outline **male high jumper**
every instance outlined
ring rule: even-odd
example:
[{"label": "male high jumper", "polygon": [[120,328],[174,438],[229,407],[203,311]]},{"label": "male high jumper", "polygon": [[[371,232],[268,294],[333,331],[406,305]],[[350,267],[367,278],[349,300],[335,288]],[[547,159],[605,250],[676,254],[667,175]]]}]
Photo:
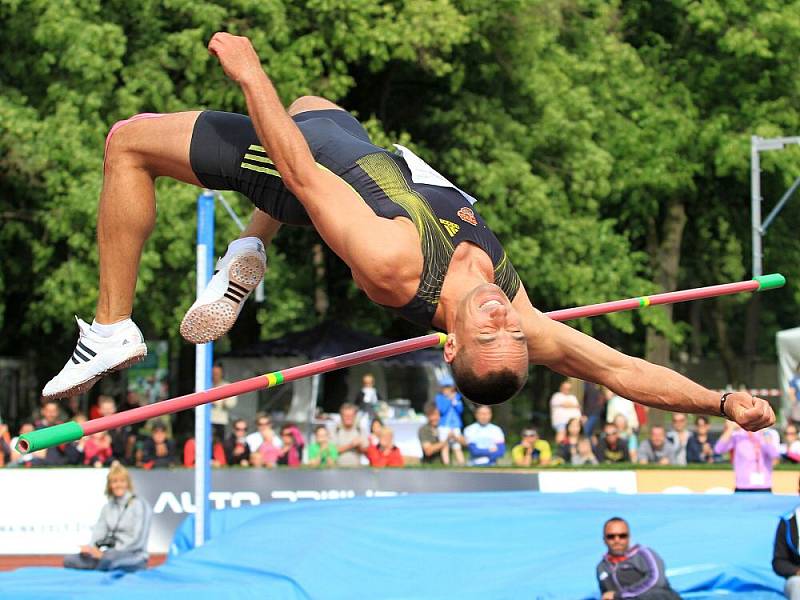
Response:
[{"label": "male high jumper", "polygon": [[138,116],[114,125],[107,140],[97,229],[100,261],[100,290],[95,319],[91,326],[79,320],[80,336],[73,354],[61,372],[44,387],[44,398],[66,397],[86,390],[105,374],[138,361],[147,353],[141,332],[130,318],[141,251],[155,223],[154,180],[161,175],[206,188],[235,190],[247,196],[258,209],[241,238],[231,243],[209,286],[184,317],[180,333],[194,344],[218,338],[232,326],[244,301],[265,272],[265,250],[281,224],[313,225],[328,245],[349,265],[355,282],[371,300],[424,327],[447,331],[444,358],[450,364],[460,392],[476,403],[493,404],[510,399],[526,381],[529,363],[543,364],[560,373],[605,385],[620,395],[652,407],[690,413],[721,414],[752,431],[771,425],[775,418],[768,402],[741,391],[722,397],[668,369],[623,354],[567,326],[547,318],[535,309],[500,243],[471,205],[475,201],[403,147],[397,155],[374,145],[356,119],[335,104],[319,97],[301,97],[285,111],[248,38],[218,32],[209,43],[209,52],[218,58],[227,76],[242,88],[250,117],[212,111]]}]

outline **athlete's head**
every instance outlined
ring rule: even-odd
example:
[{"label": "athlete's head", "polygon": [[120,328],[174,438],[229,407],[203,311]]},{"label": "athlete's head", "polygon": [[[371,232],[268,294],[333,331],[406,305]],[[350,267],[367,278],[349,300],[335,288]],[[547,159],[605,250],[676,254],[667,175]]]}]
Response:
[{"label": "athlete's head", "polygon": [[528,360],[527,341],[522,329],[519,315],[501,289],[493,284],[481,284],[475,288],[460,301],[457,310],[455,327],[449,332],[444,351],[445,360],[450,364],[456,384],[462,394],[475,403],[489,405],[504,402],[516,394],[525,383],[528,373]]}]

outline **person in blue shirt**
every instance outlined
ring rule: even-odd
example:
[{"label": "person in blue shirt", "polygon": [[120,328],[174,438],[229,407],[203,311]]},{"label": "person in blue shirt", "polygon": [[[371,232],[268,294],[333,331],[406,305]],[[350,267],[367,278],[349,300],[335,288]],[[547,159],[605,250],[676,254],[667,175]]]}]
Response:
[{"label": "person in blue shirt", "polygon": [[789,381],[788,385],[789,387],[789,393],[791,400],[790,419],[795,422],[800,422],[800,363],[798,363],[795,374]]},{"label": "person in blue shirt", "polygon": [[492,411],[490,407],[485,405],[479,405],[475,411],[476,422],[470,425],[463,431],[471,457],[470,465],[475,466],[494,466],[505,453],[505,440],[503,431],[500,427],[491,423]]},{"label": "person in blue shirt", "polygon": [[463,424],[462,415],[464,409],[462,395],[457,391],[452,377],[446,376],[439,380],[441,390],[436,396],[435,401],[441,416],[439,428],[440,441],[449,440],[451,455],[456,465],[465,465],[463,446],[465,443],[462,433]]}]

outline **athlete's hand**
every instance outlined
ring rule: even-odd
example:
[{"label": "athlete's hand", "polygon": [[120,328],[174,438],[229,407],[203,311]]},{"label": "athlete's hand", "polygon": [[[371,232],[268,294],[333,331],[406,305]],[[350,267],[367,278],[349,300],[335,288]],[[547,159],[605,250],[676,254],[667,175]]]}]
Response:
[{"label": "athlete's hand", "polygon": [[756,431],[775,424],[775,415],[771,407],[767,401],[744,392],[737,392],[728,396],[726,400],[724,409],[726,414],[730,420],[734,421],[747,431]]},{"label": "athlete's hand", "polygon": [[217,32],[211,39],[208,46],[210,54],[217,57],[226,75],[235,82],[240,84],[256,76],[263,76],[264,74],[259,58],[248,38],[240,36],[236,36],[223,32]]}]

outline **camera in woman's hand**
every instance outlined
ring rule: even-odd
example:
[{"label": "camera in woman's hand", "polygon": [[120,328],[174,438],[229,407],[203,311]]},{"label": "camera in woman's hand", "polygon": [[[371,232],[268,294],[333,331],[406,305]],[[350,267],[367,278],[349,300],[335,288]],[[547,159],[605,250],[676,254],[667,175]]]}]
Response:
[{"label": "camera in woman's hand", "polygon": [[116,544],[116,539],[112,536],[107,536],[99,540],[94,545],[99,549],[103,551],[114,548]]}]

